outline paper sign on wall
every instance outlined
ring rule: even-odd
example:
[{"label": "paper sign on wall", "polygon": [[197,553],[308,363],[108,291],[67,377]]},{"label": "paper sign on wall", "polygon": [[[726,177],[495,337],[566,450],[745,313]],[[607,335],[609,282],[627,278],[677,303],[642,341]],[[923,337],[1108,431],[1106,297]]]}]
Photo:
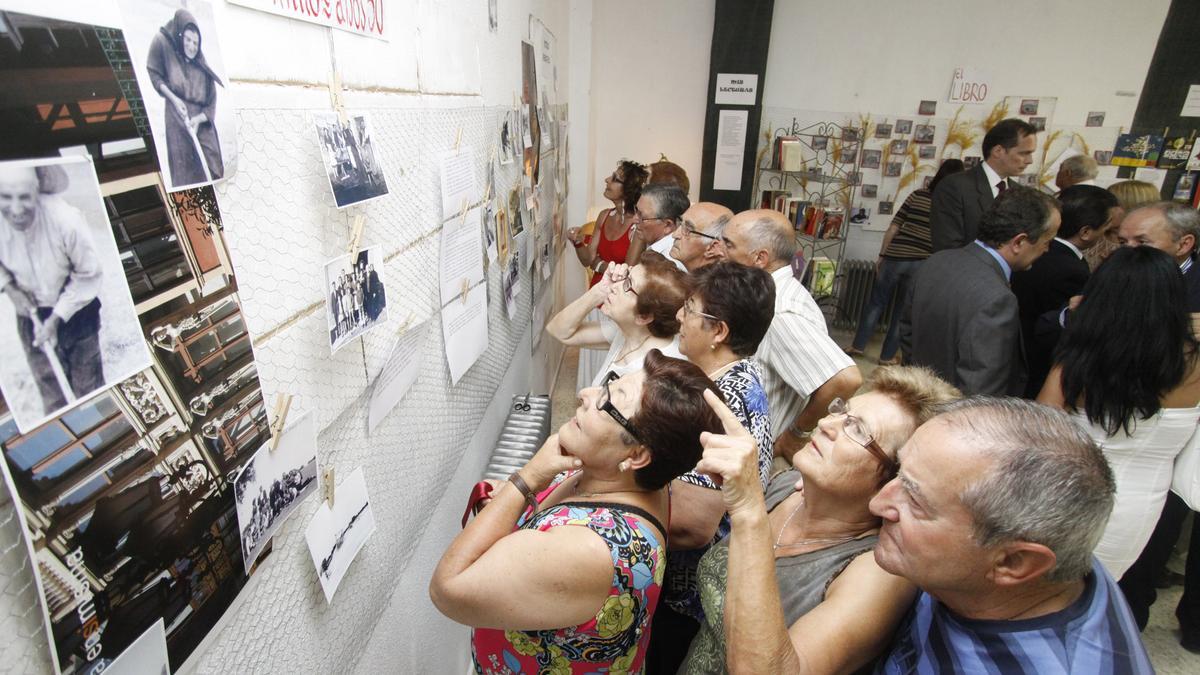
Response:
[{"label": "paper sign on wall", "polygon": [[1193,85],[1189,86],[1189,90],[1180,114],[1181,117],[1200,117],[1200,85]]},{"label": "paper sign on wall", "polygon": [[748,110],[720,110],[719,116],[712,190],[741,190],[746,137],[746,129],[748,122]]},{"label": "paper sign on wall", "polygon": [[230,4],[235,4],[257,10],[381,39],[389,39],[385,32],[384,15],[386,0],[373,0],[369,2],[281,2],[277,0],[229,0]]},{"label": "paper sign on wall", "polygon": [[738,74],[718,73],[717,78],[715,98],[715,105],[754,105],[756,101],[758,74]]},{"label": "paper sign on wall", "polygon": [[989,78],[976,68],[959,67],[954,70],[947,100],[953,103],[985,103],[988,97],[989,87]]}]

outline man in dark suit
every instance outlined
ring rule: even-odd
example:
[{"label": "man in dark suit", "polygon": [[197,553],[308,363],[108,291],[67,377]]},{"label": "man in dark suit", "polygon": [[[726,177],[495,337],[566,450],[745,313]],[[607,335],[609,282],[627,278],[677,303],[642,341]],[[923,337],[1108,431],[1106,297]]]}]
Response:
[{"label": "man in dark suit", "polygon": [[1097,244],[1114,230],[1118,222],[1119,204],[1115,195],[1099,187],[1088,185],[1074,185],[1063,190],[1058,197],[1061,213],[1061,225],[1046,254],[1040,258],[1027,270],[1013,273],[1011,287],[1018,301],[1025,352],[1030,367],[1025,397],[1035,399],[1050,369],[1053,351],[1061,330],[1039,335],[1035,330],[1037,319],[1045,313],[1063,309],[1071,297],[1080,294],[1090,275],[1088,264],[1083,260],[1083,252]]},{"label": "man in dark suit", "polygon": [[923,263],[910,288],[911,303],[900,325],[901,344],[907,363],[926,366],[967,394],[1021,395],[1025,388],[1026,370],[1020,338],[1020,323],[1016,298],[1008,286],[1012,272],[1028,269],[1048,248],[1060,225],[1059,205],[1047,194],[1014,185],[995,201],[980,221],[977,239],[959,248],[935,253]]},{"label": "man in dark suit", "polygon": [[1031,164],[1037,145],[1035,127],[1020,119],[1012,118],[1000,121],[986,133],[982,146],[984,161],[971,170],[946,177],[939,185],[933,199],[930,217],[933,252],[960,247],[975,240],[980,220],[997,196],[1014,185],[1008,179],[1019,175]]}]

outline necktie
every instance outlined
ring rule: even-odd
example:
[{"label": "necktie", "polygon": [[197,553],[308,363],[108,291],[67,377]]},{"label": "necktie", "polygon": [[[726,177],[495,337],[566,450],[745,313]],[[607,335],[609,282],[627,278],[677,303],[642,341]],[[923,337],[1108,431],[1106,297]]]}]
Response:
[{"label": "necktie", "polygon": [[1004,193],[1008,187],[1006,179],[1001,179],[997,184],[998,191],[997,196]]}]

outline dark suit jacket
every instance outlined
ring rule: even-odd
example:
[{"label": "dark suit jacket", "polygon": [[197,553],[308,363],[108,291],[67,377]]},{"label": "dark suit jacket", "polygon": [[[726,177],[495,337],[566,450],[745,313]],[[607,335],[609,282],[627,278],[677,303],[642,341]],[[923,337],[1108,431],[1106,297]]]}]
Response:
[{"label": "dark suit jacket", "polygon": [[1029,375],[1025,397],[1035,398],[1051,368],[1053,352],[1060,331],[1039,331],[1035,329],[1039,317],[1049,312],[1058,312],[1067,305],[1070,297],[1080,294],[1090,275],[1089,266],[1065,244],[1053,239],[1047,252],[1035,262],[1029,270],[1013,273],[1011,288],[1018,301],[1026,357],[1028,361]]},{"label": "dark suit jacket", "polygon": [[967,394],[1022,395],[1026,380],[1026,369],[1020,341],[1020,323],[1016,297],[1009,288],[1001,267],[983,248],[972,243],[960,248],[935,253],[923,263],[910,287],[911,303],[900,324],[901,345],[908,363],[929,367]]},{"label": "dark suit jacket", "polygon": [[1194,259],[1191,269],[1184,275],[1188,296],[1188,311],[1191,313],[1200,313],[1200,259]]},{"label": "dark suit jacket", "polygon": [[970,170],[945,177],[938,185],[933,196],[930,218],[933,252],[961,247],[976,240],[979,221],[994,200],[987,176],[981,164]]}]

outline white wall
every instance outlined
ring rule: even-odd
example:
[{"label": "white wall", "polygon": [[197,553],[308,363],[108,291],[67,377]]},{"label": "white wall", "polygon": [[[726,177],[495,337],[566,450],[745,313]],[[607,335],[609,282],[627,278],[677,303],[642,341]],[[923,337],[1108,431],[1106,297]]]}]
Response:
[{"label": "white wall", "polygon": [[602,198],[602,179],[610,174],[618,161],[625,158],[647,163],[658,160],[660,152],[685,169],[691,182],[691,196],[694,201],[699,195],[701,156],[715,0],[606,0],[594,4],[591,59],[591,130],[595,150],[590,160],[592,182],[585,187],[589,196],[589,219],[600,209],[611,205]]},{"label": "white wall", "polygon": [[[1005,2],[963,2],[959,0],[815,2],[776,1],[764,91],[764,107],[833,111],[893,118],[915,116],[920,99],[938,100],[938,116],[949,116],[958,105],[945,102],[954,67],[975,67],[990,75],[992,96],[981,117],[1003,96],[1058,97],[1053,124],[1083,126],[1088,111],[1107,111],[1106,126],[1129,126],[1171,0],[1058,0],[1009,0]],[[846,258],[875,258],[882,234],[853,228]]]}]

